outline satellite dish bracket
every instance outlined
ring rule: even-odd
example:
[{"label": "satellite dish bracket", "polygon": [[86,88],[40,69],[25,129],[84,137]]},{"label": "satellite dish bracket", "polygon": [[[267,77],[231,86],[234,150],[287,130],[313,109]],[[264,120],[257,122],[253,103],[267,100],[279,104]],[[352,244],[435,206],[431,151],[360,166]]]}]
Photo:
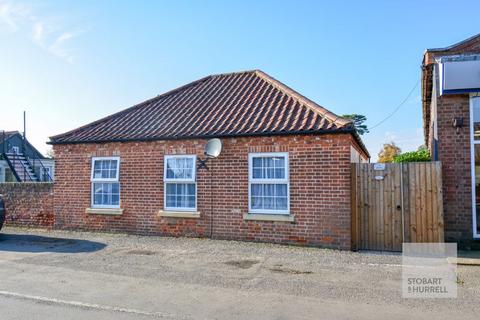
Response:
[{"label": "satellite dish bracket", "polygon": [[199,170],[203,168],[207,169],[205,170],[209,170],[209,169],[206,163],[209,158],[208,157],[203,160],[199,158],[198,159],[199,165],[198,163],[197,170]]}]

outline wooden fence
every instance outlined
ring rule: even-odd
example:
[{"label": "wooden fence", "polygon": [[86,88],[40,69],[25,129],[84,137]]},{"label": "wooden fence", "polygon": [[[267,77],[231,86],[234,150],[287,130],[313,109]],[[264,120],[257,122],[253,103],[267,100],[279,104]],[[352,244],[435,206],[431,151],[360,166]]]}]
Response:
[{"label": "wooden fence", "polygon": [[352,249],[357,249],[391,251],[401,251],[403,242],[444,242],[441,162],[419,162],[412,163],[364,164],[358,163],[352,164]]}]

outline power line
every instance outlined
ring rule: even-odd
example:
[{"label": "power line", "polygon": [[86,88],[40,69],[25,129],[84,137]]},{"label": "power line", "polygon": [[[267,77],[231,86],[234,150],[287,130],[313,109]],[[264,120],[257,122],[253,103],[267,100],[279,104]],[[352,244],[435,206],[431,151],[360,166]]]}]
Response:
[{"label": "power line", "polygon": [[410,91],[406,97],[390,114],[382,120],[371,127],[368,127],[369,132],[370,131],[375,128],[382,124],[393,116],[408,100],[411,96],[412,94],[418,86],[420,82],[420,79],[419,79],[414,86]]}]

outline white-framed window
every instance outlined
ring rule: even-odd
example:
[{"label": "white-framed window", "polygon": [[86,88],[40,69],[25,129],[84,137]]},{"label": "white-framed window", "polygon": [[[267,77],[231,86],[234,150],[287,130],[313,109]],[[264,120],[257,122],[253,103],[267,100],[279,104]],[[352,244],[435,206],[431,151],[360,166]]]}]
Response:
[{"label": "white-framed window", "polygon": [[472,94],[470,97],[470,113],[471,147],[471,165],[472,187],[472,221],[473,237],[478,239],[480,236],[480,96]]},{"label": "white-framed window", "polygon": [[289,168],[288,153],[284,152],[277,152],[273,153],[249,153],[249,213],[268,214],[289,214],[290,201],[289,196]]},{"label": "white-framed window", "polygon": [[120,190],[119,175],[120,157],[92,157],[91,182],[91,204],[92,208],[120,208]]},{"label": "white-framed window", "polygon": [[196,164],[196,155],[166,155],[164,158],[164,209],[172,211],[197,211]]}]

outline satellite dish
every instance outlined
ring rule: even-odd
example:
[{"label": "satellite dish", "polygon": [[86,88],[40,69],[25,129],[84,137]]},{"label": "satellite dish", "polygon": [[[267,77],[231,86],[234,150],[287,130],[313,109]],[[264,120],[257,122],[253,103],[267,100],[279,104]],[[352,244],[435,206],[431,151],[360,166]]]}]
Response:
[{"label": "satellite dish", "polygon": [[215,158],[219,156],[221,152],[222,148],[222,143],[220,139],[216,138],[212,139],[210,139],[205,146],[205,155],[209,158]]}]

